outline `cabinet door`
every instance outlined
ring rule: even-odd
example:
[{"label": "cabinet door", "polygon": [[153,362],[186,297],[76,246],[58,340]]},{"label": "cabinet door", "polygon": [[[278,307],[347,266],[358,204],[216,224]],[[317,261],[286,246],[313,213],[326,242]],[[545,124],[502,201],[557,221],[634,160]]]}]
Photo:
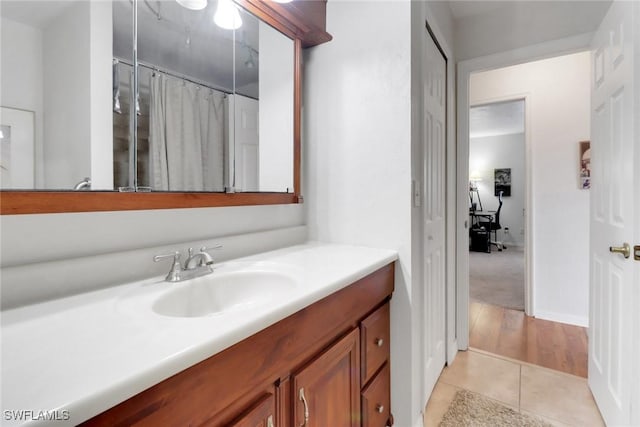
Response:
[{"label": "cabinet door", "polygon": [[359,334],[357,329],[351,332],[315,359],[293,377],[294,405],[294,421],[296,426],[313,427],[360,427],[360,397]]},{"label": "cabinet door", "polygon": [[273,394],[264,395],[259,401],[233,422],[228,427],[275,427],[275,398]]}]

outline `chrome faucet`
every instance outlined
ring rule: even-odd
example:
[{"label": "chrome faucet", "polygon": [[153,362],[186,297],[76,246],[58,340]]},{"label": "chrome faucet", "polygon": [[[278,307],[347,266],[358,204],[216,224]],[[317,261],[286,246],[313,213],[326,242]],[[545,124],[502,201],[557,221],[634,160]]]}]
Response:
[{"label": "chrome faucet", "polygon": [[158,262],[164,259],[173,258],[173,263],[171,269],[165,279],[168,282],[178,282],[198,277],[212,273],[214,260],[207,251],[223,248],[221,244],[213,247],[201,247],[198,253],[194,253],[193,247],[188,249],[189,256],[183,268],[180,262],[181,253],[177,251],[170,254],[158,255],[154,256],[154,262]]}]

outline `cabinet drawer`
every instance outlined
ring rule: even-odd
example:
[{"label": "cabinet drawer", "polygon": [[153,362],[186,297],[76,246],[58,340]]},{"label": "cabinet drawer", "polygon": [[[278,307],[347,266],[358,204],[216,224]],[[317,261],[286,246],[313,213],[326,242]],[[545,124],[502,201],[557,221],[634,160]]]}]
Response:
[{"label": "cabinet drawer", "polygon": [[389,363],[386,363],[383,368],[374,378],[368,386],[362,391],[362,401],[363,427],[385,427],[389,425],[390,415],[390,374]]},{"label": "cabinet drawer", "polygon": [[389,302],[374,312],[361,322],[361,341],[362,353],[361,368],[362,384],[366,384],[371,379],[373,375],[389,357],[389,340],[390,336],[389,313]]}]

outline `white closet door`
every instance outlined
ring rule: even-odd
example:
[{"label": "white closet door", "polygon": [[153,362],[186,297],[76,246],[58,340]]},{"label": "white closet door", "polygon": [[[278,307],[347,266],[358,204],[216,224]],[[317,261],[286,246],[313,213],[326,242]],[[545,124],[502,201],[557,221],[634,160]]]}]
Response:
[{"label": "white closet door", "polygon": [[423,389],[427,396],[433,388],[445,363],[446,340],[445,335],[445,256],[446,252],[445,241],[446,222],[445,207],[446,170],[445,166],[446,152],[446,61],[430,34],[425,30],[426,39],[423,96],[423,179],[424,192],[423,215],[423,253],[424,257],[423,296],[423,307],[422,320],[424,333],[423,342],[424,384]]}]

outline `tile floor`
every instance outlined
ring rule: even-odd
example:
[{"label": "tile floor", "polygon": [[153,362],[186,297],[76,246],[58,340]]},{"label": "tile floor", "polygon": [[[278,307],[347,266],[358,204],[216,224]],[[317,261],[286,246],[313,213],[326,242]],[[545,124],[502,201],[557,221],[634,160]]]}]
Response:
[{"label": "tile floor", "polygon": [[515,410],[541,418],[554,426],[599,427],[604,425],[587,384],[586,378],[576,376],[475,350],[471,350],[464,352],[459,352],[453,364],[443,370],[427,405],[424,418],[424,427],[437,427],[458,390],[463,389],[477,393],[501,403]]}]

